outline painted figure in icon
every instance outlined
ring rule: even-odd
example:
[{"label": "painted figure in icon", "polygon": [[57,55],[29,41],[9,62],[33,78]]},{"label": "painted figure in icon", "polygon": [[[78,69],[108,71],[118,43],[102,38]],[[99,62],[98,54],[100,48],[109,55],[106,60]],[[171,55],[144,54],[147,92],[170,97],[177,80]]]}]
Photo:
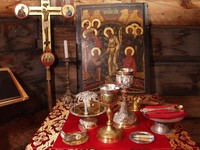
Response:
[{"label": "painted figure in icon", "polygon": [[134,55],[135,51],[133,47],[126,47],[125,51],[124,52],[126,56],[125,57],[124,59],[123,57],[123,67],[125,68],[129,68],[133,69],[133,74],[134,76],[137,72],[137,66]]},{"label": "painted figure in icon", "polygon": [[97,81],[101,81],[101,66],[102,62],[101,55],[101,50],[97,47],[96,47],[92,49],[91,52],[92,57],[91,58],[88,64],[88,72],[90,76],[89,80],[92,82]]},{"label": "painted figure in icon", "polygon": [[24,10],[25,8],[26,7],[22,6],[21,7],[18,11],[17,16],[20,18],[25,18],[26,16],[26,14]]},{"label": "painted figure in icon", "polygon": [[93,28],[89,28],[89,29],[84,30],[82,35],[83,37],[82,47],[83,51],[83,57],[86,58],[83,65],[83,76],[84,80],[87,80],[90,76],[88,72],[88,65],[90,60],[92,56],[91,54],[91,50],[95,47],[100,48],[100,42],[97,36],[97,30]]},{"label": "painted figure in icon", "polygon": [[143,66],[144,68],[143,63],[143,28],[139,26],[135,28],[135,36],[136,34],[134,42],[135,42],[136,57],[137,67],[138,71],[141,72],[143,71]]},{"label": "painted figure in icon", "polygon": [[66,16],[67,16],[71,17],[73,14],[72,10],[68,7],[66,9]]},{"label": "painted figure in icon", "polygon": [[129,25],[130,26],[127,26],[125,30],[126,32],[126,36],[124,37],[126,42],[124,43],[127,48],[129,46],[134,47],[135,46],[134,41],[135,37],[134,39],[135,29],[133,26]]},{"label": "painted figure in icon", "polygon": [[103,55],[108,54],[108,77],[110,77],[116,74],[116,72],[119,68],[118,64],[119,54],[121,42],[121,27],[119,30],[118,38],[114,33],[114,32],[113,28],[109,27],[108,27],[104,29],[104,34],[108,39],[108,40],[107,48],[104,54],[101,55],[105,56]]},{"label": "painted figure in icon", "polygon": [[88,20],[84,20],[81,25],[82,29],[82,32],[89,29],[91,26],[91,22]]},{"label": "painted figure in icon", "polygon": [[92,26],[93,28],[98,29],[101,25],[101,23],[99,19],[96,19],[92,20]]}]

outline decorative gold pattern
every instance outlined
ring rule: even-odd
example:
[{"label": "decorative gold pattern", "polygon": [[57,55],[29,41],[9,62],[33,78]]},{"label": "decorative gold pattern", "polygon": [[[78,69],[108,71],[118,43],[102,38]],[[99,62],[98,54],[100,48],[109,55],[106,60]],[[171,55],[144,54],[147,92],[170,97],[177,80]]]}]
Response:
[{"label": "decorative gold pattern", "polygon": [[[192,139],[188,133],[189,132],[186,132],[183,128],[183,126],[179,123],[178,123],[174,125],[174,129],[170,133],[166,135],[169,140],[169,142],[172,148],[172,150],[178,149],[193,150],[193,148],[196,144]],[[198,146],[196,149],[197,150],[199,150]]]},{"label": "decorative gold pattern", "polygon": [[52,111],[49,115],[45,120],[42,125],[38,130],[32,139],[31,143],[27,145],[26,150],[32,150],[36,148],[34,147],[38,147],[36,149],[38,150],[45,149],[53,145],[57,138],[65,122],[68,117],[69,113],[68,107],[67,105],[63,105],[63,103],[62,101],[58,101],[56,105],[53,109]]}]

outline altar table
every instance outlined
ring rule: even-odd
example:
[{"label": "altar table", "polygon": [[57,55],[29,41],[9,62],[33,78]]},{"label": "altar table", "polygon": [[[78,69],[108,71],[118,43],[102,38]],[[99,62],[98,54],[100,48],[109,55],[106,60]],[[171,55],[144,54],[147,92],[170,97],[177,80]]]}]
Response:
[{"label": "altar table", "polygon": [[[56,105],[45,120],[32,139],[28,145],[27,144],[26,150],[32,150],[53,149],[51,150],[60,149],[121,149],[119,150],[126,149],[182,149],[189,150],[196,149],[198,150],[199,148],[189,135],[187,131],[184,130],[180,123],[174,124],[173,129],[169,134],[165,135],[161,135],[151,132],[150,127],[154,122],[144,117],[140,112],[136,112],[138,120],[138,124],[134,127],[130,129],[123,129],[123,137],[121,141],[112,144],[108,144],[100,142],[97,138],[97,130],[102,126],[106,125],[107,118],[105,114],[98,116],[98,127],[94,129],[88,130],[89,140],[85,143],[81,145],[75,146],[70,146],[64,143],[59,133],[62,129],[65,132],[70,132],[75,130],[78,131],[78,122],[80,118],[69,113],[69,109],[67,105],[64,104],[59,100]],[[137,144],[133,142],[129,138],[129,134],[135,131],[146,131],[151,133],[155,136],[155,140],[151,143],[147,144]]]}]

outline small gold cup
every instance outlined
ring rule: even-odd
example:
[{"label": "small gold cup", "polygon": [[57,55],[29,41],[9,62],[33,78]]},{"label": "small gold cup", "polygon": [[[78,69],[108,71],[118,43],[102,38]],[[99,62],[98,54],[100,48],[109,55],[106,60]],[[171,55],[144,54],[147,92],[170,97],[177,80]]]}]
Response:
[{"label": "small gold cup", "polygon": [[135,112],[140,110],[140,104],[141,98],[139,97],[134,97],[133,100],[133,104],[131,110]]}]

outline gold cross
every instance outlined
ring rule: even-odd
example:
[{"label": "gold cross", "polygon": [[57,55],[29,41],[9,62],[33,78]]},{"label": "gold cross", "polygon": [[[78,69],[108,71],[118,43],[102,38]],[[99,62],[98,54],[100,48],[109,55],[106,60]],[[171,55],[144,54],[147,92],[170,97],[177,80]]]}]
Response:
[{"label": "gold cross", "polygon": [[61,11],[61,7],[51,7],[50,5],[50,1],[48,0],[41,0],[41,6],[29,6],[30,11],[29,14],[30,15],[41,15],[42,19],[42,30],[43,46],[43,51],[49,51],[49,50],[51,51],[51,22],[50,24],[51,15],[62,15]]},{"label": "gold cross", "polygon": [[53,106],[52,103],[52,99],[51,82],[50,84],[51,78],[50,65],[52,65],[54,63],[55,59],[54,55],[51,52],[52,47],[51,44],[52,44],[51,39],[51,22],[50,24],[51,15],[63,15],[63,17],[68,18],[74,17],[73,16],[75,11],[73,6],[71,5],[65,5],[62,7],[51,7],[50,4],[50,0],[41,0],[41,6],[28,6],[24,4],[20,3],[16,5],[15,10],[15,14],[17,18],[23,19],[29,16],[30,15],[40,15],[42,18],[42,28],[43,54],[41,57],[42,64],[43,63],[46,67],[46,76],[48,88],[48,100],[49,110],[51,110]]}]

